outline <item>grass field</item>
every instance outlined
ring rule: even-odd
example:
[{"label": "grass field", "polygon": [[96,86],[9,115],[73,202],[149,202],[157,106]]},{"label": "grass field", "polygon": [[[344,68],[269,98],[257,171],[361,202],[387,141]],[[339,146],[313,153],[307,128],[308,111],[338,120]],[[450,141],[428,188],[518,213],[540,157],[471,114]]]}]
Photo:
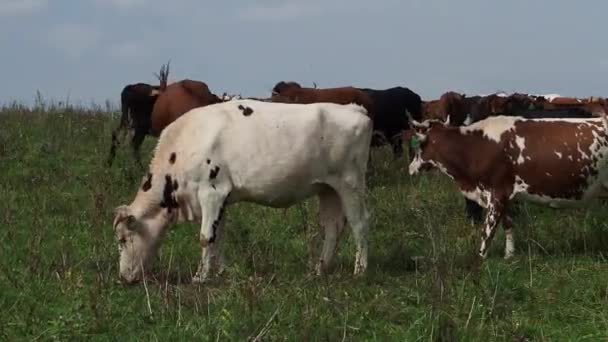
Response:
[{"label": "grass field", "polygon": [[[406,161],[394,163],[388,148],[374,151],[368,200],[372,215],[370,234],[370,264],[366,276],[353,278],[354,247],[348,229],[339,243],[336,264],[328,276],[314,277],[311,270],[322,243],[316,218],[316,199],[283,211],[240,203],[227,210],[225,249],[229,268],[225,274],[207,285],[191,285],[189,280],[199,261],[198,226],[190,223],[174,227],[165,239],[151,276],[145,283],[128,287],[117,284],[117,251],[111,228],[114,207],[131,202],[143,174],[135,167],[128,148],[120,149],[113,168],[104,167],[112,129],[117,122],[108,116],[69,108],[26,109],[11,105],[0,112],[0,340],[232,340],[334,341],[338,340],[405,341],[608,341],[608,204],[598,202],[585,209],[558,210],[523,204],[516,222],[516,258],[503,261],[504,235],[500,230],[493,243],[488,259],[480,266],[474,255],[479,239],[478,228],[470,225],[465,218],[463,201],[450,180],[436,173],[410,178],[404,170]],[[147,138],[144,154],[147,158],[156,140]]]}]

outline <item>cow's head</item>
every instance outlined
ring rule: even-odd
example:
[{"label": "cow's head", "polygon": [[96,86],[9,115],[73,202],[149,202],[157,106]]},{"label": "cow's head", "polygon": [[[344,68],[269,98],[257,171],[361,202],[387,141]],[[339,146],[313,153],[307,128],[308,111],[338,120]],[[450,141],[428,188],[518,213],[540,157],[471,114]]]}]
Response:
[{"label": "cow's head", "polygon": [[535,99],[525,94],[515,93],[506,98],[505,108],[507,112],[517,112],[536,109]]},{"label": "cow's head", "polygon": [[145,269],[148,267],[155,254],[162,234],[172,218],[168,211],[160,208],[152,213],[139,213],[130,206],[122,205],[115,209],[115,215],[113,227],[120,255],[119,260],[119,271],[121,280],[125,283],[133,283],[141,280]]},{"label": "cow's head", "polygon": [[403,140],[408,144],[410,161],[409,170],[409,175],[415,175],[421,171],[425,171],[430,169],[435,165],[431,157],[434,153],[434,139],[430,135],[432,134],[432,130],[441,127],[445,127],[450,125],[450,117],[448,116],[445,122],[437,120],[426,120],[421,123],[414,120],[410,121],[412,122],[411,128],[403,132],[402,135]]},{"label": "cow's head", "polygon": [[296,82],[286,82],[282,81],[280,82],[279,82],[274,86],[272,90],[272,94],[273,96],[278,95],[280,95],[287,91],[291,89],[297,89],[302,88],[300,84]]}]

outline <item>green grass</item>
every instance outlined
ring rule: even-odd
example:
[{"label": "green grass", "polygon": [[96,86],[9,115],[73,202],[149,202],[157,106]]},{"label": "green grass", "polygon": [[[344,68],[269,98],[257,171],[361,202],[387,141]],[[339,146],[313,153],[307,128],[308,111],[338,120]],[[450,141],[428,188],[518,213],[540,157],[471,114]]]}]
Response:
[{"label": "green grass", "polygon": [[[409,341],[450,340],[475,341],[592,341],[608,340],[608,206],[600,201],[585,209],[557,210],[524,204],[516,221],[516,257],[508,261],[503,260],[504,234],[499,230],[486,261],[480,266],[473,255],[478,246],[478,228],[471,227],[465,218],[463,200],[450,180],[435,173],[411,179],[404,170],[406,161],[394,163],[387,148],[374,151],[368,201],[372,215],[370,234],[370,266],[367,274],[359,279],[352,276],[354,250],[349,230],[342,236],[334,269],[325,277],[312,277],[313,264],[321,246],[315,199],[283,211],[243,203],[227,210],[225,249],[229,267],[226,274],[206,286],[188,283],[200,256],[197,225],[185,224],[173,228],[165,240],[148,282],[128,287],[117,284],[117,252],[111,228],[113,208],[131,201],[143,174],[134,166],[129,149],[121,147],[113,168],[103,165],[109,148],[110,132],[116,123],[107,116],[52,107],[33,111],[13,106],[0,112],[0,340],[243,340],[258,336],[265,340],[315,341],[336,340]],[[148,158],[155,141],[147,138],[144,155]]]}]

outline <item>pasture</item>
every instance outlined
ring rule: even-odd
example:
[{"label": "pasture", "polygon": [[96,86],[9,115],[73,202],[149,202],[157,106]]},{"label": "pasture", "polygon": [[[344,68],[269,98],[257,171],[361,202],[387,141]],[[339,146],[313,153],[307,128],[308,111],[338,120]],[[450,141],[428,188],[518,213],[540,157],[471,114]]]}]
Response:
[{"label": "pasture", "polygon": [[[407,176],[405,159],[393,163],[390,147],[374,150],[370,167],[367,200],[372,214],[369,237],[370,255],[368,272],[360,278],[351,276],[354,253],[349,229],[343,232],[334,266],[327,276],[313,277],[313,266],[322,244],[317,222],[316,199],[286,210],[264,208],[251,204],[239,204],[227,210],[225,249],[228,265],[227,273],[205,285],[189,284],[200,257],[198,225],[181,224],[167,234],[150,277],[135,287],[117,284],[117,250],[111,227],[114,207],[131,201],[144,173],[135,164],[126,145],[120,148],[112,169],[105,166],[112,130],[118,122],[103,109],[81,109],[39,104],[33,110],[15,105],[4,107],[0,115],[0,334],[1,340],[81,340],[91,338],[97,340],[279,340],[318,341],[322,340],[479,341],[595,341],[608,339],[608,203],[599,201],[584,209],[557,210],[528,204],[520,206],[515,229],[516,257],[503,261],[504,233],[499,230],[486,261],[480,265],[475,257],[480,233],[465,218],[463,200],[450,180],[437,172],[413,178]],[[147,138],[142,155],[146,163],[156,139]]]}]

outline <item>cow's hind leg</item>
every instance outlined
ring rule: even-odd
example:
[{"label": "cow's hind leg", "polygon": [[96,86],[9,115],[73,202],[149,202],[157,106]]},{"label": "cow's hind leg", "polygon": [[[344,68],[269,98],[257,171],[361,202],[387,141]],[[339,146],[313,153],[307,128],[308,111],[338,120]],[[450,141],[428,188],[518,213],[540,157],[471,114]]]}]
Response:
[{"label": "cow's hind leg", "polygon": [[473,201],[466,198],[465,199],[465,209],[468,219],[472,220],[471,221],[471,224],[474,225],[482,222],[483,220],[483,209],[480,205]]},{"label": "cow's hind leg", "polygon": [[345,220],[340,199],[336,191],[328,187],[319,194],[319,220],[320,224],[324,229],[324,235],[325,233],[323,248],[318,262],[316,268],[317,275],[321,275],[330,265],[336,249],[337,240],[340,235],[344,225]]},{"label": "cow's hind leg", "polygon": [[354,275],[362,274],[367,269],[368,251],[367,235],[369,228],[369,213],[364,200],[365,190],[364,186],[356,188],[345,184],[346,185],[336,188],[336,190],[341,200],[343,211],[352,230],[356,246],[356,255],[354,269]]},{"label": "cow's hind leg", "polygon": [[486,217],[484,225],[482,232],[482,236],[479,254],[482,258],[486,258],[488,249],[496,231],[496,228],[501,221],[504,214],[505,201],[497,200],[492,200],[487,210]]},{"label": "cow's hind leg", "polygon": [[131,144],[133,155],[134,158],[139,167],[143,168],[143,165],[141,161],[140,150],[142,144],[145,138],[146,134],[146,132],[140,130],[136,130],[133,137],[132,138]]},{"label": "cow's hind leg", "polygon": [[202,283],[208,280],[213,263],[219,266],[218,272],[223,271],[223,256],[220,250],[220,245],[222,233],[221,231],[223,219],[223,215],[226,204],[226,199],[229,193],[229,189],[222,188],[219,184],[214,188],[209,185],[203,185],[198,192],[199,201],[202,211],[202,218],[200,236],[200,241],[202,249],[202,257],[196,274],[192,281]]},{"label": "cow's hind leg", "polygon": [[402,157],[404,152],[403,146],[403,142],[401,137],[393,137],[391,144],[392,146],[393,152],[393,156],[394,160],[396,160]]},{"label": "cow's hind leg", "polygon": [[515,249],[514,245],[513,226],[513,220],[509,212],[510,211],[506,211],[503,220],[503,226],[505,233],[505,253],[504,258],[507,259],[513,257]]},{"label": "cow's hind leg", "polygon": [[110,150],[108,158],[106,163],[109,168],[112,164],[116,153],[116,149],[121,143],[124,139],[127,133],[127,127],[123,127],[123,123],[121,121],[121,123],[112,133]]}]

